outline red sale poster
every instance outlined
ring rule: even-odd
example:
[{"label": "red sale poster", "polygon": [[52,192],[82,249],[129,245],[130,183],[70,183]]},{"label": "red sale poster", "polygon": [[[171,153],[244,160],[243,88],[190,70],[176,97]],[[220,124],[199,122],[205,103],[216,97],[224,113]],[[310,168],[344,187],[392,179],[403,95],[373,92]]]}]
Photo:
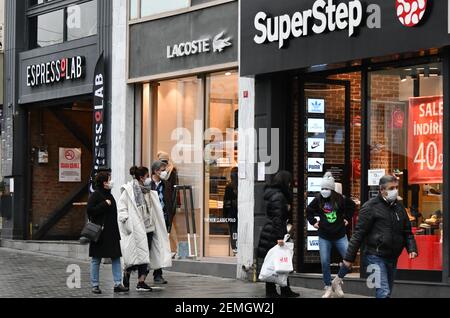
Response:
[{"label": "red sale poster", "polygon": [[408,166],[409,184],[420,184],[443,183],[443,96],[434,96],[432,97],[410,98],[409,115],[408,162]]}]

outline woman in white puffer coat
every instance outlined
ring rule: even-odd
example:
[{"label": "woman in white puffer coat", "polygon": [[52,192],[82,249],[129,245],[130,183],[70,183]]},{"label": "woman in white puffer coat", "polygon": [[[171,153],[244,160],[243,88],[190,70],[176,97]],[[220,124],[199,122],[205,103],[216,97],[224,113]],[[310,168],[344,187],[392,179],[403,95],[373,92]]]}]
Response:
[{"label": "woman in white puffer coat", "polygon": [[121,196],[117,205],[118,213],[119,228],[121,235],[121,246],[125,271],[124,272],[123,285],[129,287],[131,273],[136,270],[139,276],[136,291],[149,291],[153,290],[144,282],[150,269],[165,268],[172,266],[171,259],[170,245],[161,207],[157,193],[151,190],[151,180],[149,174],[149,169],[144,167],[132,167],[129,172],[133,176],[133,180],[121,187]]}]

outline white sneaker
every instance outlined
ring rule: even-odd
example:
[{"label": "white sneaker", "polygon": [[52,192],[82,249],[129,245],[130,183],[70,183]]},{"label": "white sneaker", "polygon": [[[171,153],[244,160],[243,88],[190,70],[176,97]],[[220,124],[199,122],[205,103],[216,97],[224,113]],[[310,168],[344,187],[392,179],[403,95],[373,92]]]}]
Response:
[{"label": "white sneaker", "polygon": [[342,289],[343,281],[342,279],[337,276],[336,277],[332,283],[332,288],[334,292],[338,298],[344,298],[345,296],[345,295]]},{"label": "white sneaker", "polygon": [[325,299],[326,298],[333,298],[333,290],[331,286],[327,286],[326,288],[325,286],[325,292],[323,296],[321,297]]}]

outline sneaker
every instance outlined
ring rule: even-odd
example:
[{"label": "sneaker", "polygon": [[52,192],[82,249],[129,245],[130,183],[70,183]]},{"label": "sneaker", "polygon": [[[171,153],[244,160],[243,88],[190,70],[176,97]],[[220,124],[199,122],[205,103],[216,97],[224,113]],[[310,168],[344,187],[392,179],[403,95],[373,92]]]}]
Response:
[{"label": "sneaker", "polygon": [[122,293],[129,292],[129,288],[125,287],[121,285],[114,287],[114,293]]},{"label": "sneaker", "polygon": [[137,284],[136,290],[139,292],[151,292],[152,290],[152,288],[148,286],[145,282],[141,282]]},{"label": "sneaker", "polygon": [[161,276],[158,276],[154,278],[154,283],[157,284],[164,285],[169,283]]},{"label": "sneaker", "polygon": [[342,289],[343,281],[341,278],[337,277],[333,280],[332,285],[332,289],[338,298],[344,298],[345,295]]},{"label": "sneaker", "polygon": [[102,292],[98,286],[92,288],[92,293],[94,294],[98,294],[96,295],[102,294]]},{"label": "sneaker", "polygon": [[325,299],[326,298],[333,298],[333,290],[331,286],[327,286],[326,288],[325,286],[325,292],[323,296],[321,297]]},{"label": "sneaker", "polygon": [[130,280],[131,274],[127,272],[124,272],[123,277],[123,286],[127,288],[131,287],[130,286]]}]

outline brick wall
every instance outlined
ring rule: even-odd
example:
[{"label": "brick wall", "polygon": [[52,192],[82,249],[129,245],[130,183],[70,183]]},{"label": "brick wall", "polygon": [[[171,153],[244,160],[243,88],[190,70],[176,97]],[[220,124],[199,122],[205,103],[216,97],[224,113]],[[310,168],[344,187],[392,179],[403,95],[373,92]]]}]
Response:
[{"label": "brick wall", "polygon": [[[89,178],[91,167],[92,155],[65,127],[49,110],[42,110],[42,141],[40,140],[39,123],[39,111],[30,111],[30,120],[31,147],[40,148],[38,146],[47,145],[49,153],[49,164],[37,164],[37,154],[32,165],[32,212],[31,217],[33,225],[42,225],[57,206],[76,188],[80,186],[80,183],[59,183],[59,148],[82,148],[82,183],[86,182]],[[74,238],[78,237],[85,222],[85,207],[73,207],[65,218],[59,221],[57,225],[46,235],[49,237],[63,237]],[[92,121],[90,112],[76,111],[64,111],[64,115],[76,123],[83,131],[85,135],[91,136],[91,125]],[[86,196],[82,201],[87,201],[87,194]]]}]

